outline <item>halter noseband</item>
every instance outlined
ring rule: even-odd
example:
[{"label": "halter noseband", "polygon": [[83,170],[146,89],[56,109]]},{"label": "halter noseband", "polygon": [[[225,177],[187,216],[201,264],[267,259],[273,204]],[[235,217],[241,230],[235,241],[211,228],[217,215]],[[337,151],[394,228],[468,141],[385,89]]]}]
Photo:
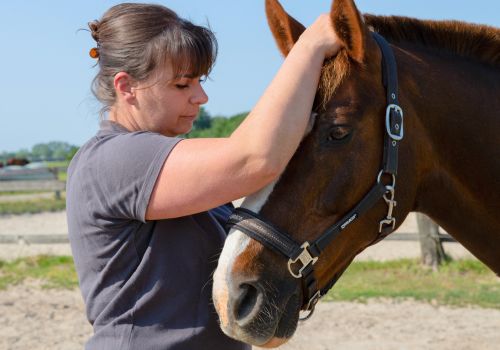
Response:
[{"label": "halter noseband", "polygon": [[[294,278],[302,279],[303,298],[307,301],[303,309],[308,312],[307,316],[300,320],[306,320],[311,316],[318,301],[335,283],[340,275],[336,275],[324,288],[319,289],[314,274],[313,266],[319,258],[321,253],[328,245],[334,239],[349,225],[374,206],[382,197],[389,208],[387,214],[379,223],[379,235],[373,244],[379,241],[395,230],[396,219],[392,215],[393,209],[396,205],[395,196],[395,189],[398,164],[398,143],[404,137],[403,122],[403,113],[398,101],[398,83],[396,62],[392,49],[384,38],[373,31],[372,35],[382,51],[382,61],[383,83],[387,93],[387,103],[385,123],[383,166],[377,177],[376,183],[360,202],[339,221],[330,227],[318,238],[312,242],[297,243],[290,235],[281,231],[255,213],[245,208],[237,208],[228,220],[227,226],[238,229],[259,242],[269,249],[277,251],[288,258],[288,270]],[[392,180],[392,184],[383,184],[382,179],[383,175],[389,175]]]}]

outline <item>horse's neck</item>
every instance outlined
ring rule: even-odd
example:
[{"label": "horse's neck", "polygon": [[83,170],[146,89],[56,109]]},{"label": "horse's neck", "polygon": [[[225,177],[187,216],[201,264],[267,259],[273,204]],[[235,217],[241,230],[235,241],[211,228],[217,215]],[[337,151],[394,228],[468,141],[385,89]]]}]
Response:
[{"label": "horse's neck", "polygon": [[475,255],[500,275],[500,86],[500,70],[484,64],[475,63],[470,60],[428,54],[421,52],[400,52],[398,56],[403,63],[401,67],[401,96],[409,107],[405,116],[405,137],[409,138],[410,155],[414,153],[417,189],[414,209],[428,214]]}]

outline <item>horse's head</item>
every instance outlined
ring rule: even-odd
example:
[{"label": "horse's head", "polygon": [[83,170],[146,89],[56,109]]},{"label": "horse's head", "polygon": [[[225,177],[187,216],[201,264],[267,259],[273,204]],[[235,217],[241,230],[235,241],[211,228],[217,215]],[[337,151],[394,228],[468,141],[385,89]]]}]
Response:
[{"label": "horse's head", "polygon": [[[307,134],[287,168],[278,181],[245,200],[243,206],[257,213],[267,222],[286,232],[297,242],[313,241],[351,210],[366,194],[374,184],[381,168],[385,127],[386,91],[382,85],[381,52],[352,0],[335,0],[332,5],[331,16],[335,31],[343,42],[344,48],[337,56],[325,63],[315,105],[316,118],[311,131]],[[291,276],[286,258],[234,228],[226,241],[214,278],[213,297],[223,330],[232,337],[260,346],[277,346],[287,341],[296,329],[300,309],[305,306],[303,282]],[[342,227],[343,231],[326,246],[314,267],[314,275],[320,290],[340,276],[356,255],[379,238],[379,221],[387,215],[387,205],[382,199],[362,216],[352,219]],[[287,14],[276,0],[266,0],[266,9],[269,25],[282,53],[286,56],[304,29],[302,25]]]}]

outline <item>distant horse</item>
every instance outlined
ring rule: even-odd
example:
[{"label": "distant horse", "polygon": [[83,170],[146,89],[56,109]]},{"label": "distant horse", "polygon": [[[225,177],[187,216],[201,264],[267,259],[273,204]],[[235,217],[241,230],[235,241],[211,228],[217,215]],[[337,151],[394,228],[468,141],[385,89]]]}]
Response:
[{"label": "distant horse", "polygon": [[[334,28],[346,47],[334,58],[325,62],[315,104],[315,123],[279,180],[244,201],[242,210],[236,212],[230,222],[234,226],[225,243],[214,278],[213,297],[223,331],[230,336],[260,346],[277,346],[287,341],[295,332],[300,309],[312,311],[316,302],[335,283],[357,254],[397,228],[412,210],[426,213],[498,275],[500,268],[500,29],[451,21],[426,21],[399,17],[361,16],[352,0],[334,0],[331,11]],[[266,10],[269,24],[282,54],[287,55],[305,27],[287,14],[276,0],[266,0]]]},{"label": "distant horse", "polygon": [[23,166],[30,163],[26,158],[11,158],[7,160],[7,166],[15,165],[22,166]]}]

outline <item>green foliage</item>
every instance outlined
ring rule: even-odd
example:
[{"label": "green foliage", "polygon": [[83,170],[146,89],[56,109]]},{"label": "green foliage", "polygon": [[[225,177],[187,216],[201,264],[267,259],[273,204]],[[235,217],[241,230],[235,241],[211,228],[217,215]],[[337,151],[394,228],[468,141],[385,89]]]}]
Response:
[{"label": "green foliage", "polygon": [[52,152],[48,145],[49,144],[41,143],[39,144],[33,145],[31,154],[32,158],[42,160],[47,160],[51,158]]},{"label": "green foliage", "polygon": [[461,306],[472,305],[500,309],[500,279],[484,265],[476,260],[459,260],[446,262],[437,272],[424,267],[417,260],[404,259],[386,262],[356,262],[352,263],[334,287],[324,299],[331,300],[364,301],[369,298],[407,298],[441,304]]},{"label": "green foliage", "polygon": [[78,282],[72,258],[63,256],[37,256],[35,257],[22,258],[11,262],[0,261],[0,290],[4,289],[10,285],[15,285],[21,283],[28,278],[34,279],[42,281],[42,288],[59,288],[70,289],[78,286]]},{"label": "green foliage", "polygon": [[0,162],[6,163],[6,162],[8,159],[16,157],[16,152],[8,152],[4,151],[0,153]]},{"label": "green foliage", "polygon": [[201,130],[208,129],[210,128],[212,124],[212,120],[210,115],[206,110],[204,107],[201,107],[198,115],[193,125],[193,130]]},{"label": "green foliage", "polygon": [[37,160],[68,159],[68,156],[75,151],[76,146],[71,145],[65,142],[51,141],[52,142],[36,144],[32,147],[31,156],[32,159]]},{"label": "green foliage", "polygon": [[21,149],[15,153],[15,158],[21,158],[19,159],[25,158],[29,158],[30,154],[29,150],[27,149]]},{"label": "green foliage", "polygon": [[10,158],[26,158],[32,161],[66,160],[71,160],[74,155],[78,150],[78,147],[65,142],[53,141],[46,143],[40,143],[33,146],[31,150],[26,149],[22,149],[16,152],[0,152],[0,161],[5,163]]},{"label": "green foliage", "polygon": [[222,117],[220,116],[211,118],[211,127],[204,129],[194,129],[189,133],[183,137],[190,138],[209,138],[226,137],[230,136],[233,131],[238,127],[248,114],[249,113],[243,113],[228,117]]},{"label": "green foliage", "polygon": [[68,152],[65,157],[66,160],[71,161],[72,159],[79,149],[79,147],[75,146],[71,146]]}]

